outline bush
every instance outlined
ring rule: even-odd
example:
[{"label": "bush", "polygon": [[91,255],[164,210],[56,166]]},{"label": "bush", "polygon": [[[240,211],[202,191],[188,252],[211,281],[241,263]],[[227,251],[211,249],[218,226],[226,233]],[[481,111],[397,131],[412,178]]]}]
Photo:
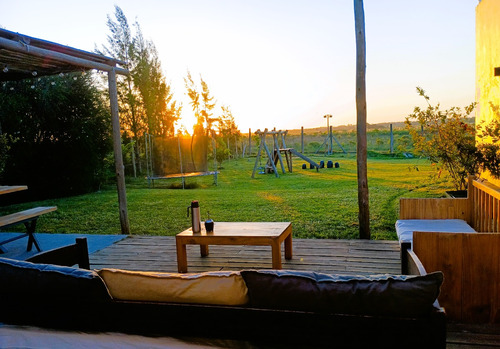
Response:
[{"label": "bush", "polygon": [[[465,107],[463,113],[460,108],[454,107],[441,112],[439,104],[432,106],[429,102],[429,98],[423,89],[417,87],[418,94],[426,100],[428,106],[425,110],[415,107],[414,111],[406,120],[407,125],[413,140],[416,153],[427,157],[433,162],[440,165],[436,167],[437,171],[437,177],[441,175],[443,168],[449,174],[456,189],[461,190],[466,189],[468,176],[477,174],[481,161],[481,155],[475,145],[475,130],[474,125],[467,123],[467,119],[475,107],[475,103]],[[411,119],[417,120],[422,129],[413,127],[411,123]]]},{"label": "bush", "polygon": [[95,87],[90,73],[77,73],[12,82],[5,82],[0,85],[0,122],[3,132],[15,138],[16,142],[10,144],[9,159],[5,166],[4,177],[5,184],[28,184],[32,198],[65,196],[83,193],[97,189],[104,175],[104,159],[111,150],[109,113],[101,92]]}]

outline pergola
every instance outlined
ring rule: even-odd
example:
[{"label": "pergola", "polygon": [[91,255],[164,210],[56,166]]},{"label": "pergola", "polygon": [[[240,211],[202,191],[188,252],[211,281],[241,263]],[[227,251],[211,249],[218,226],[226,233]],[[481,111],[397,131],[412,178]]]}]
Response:
[{"label": "pergola", "polygon": [[121,230],[123,234],[130,234],[128,217],[124,170],[122,153],[116,78],[116,74],[129,75],[125,62],[108,57],[43,40],[2,29],[0,29],[0,81],[10,81],[43,76],[72,72],[80,72],[94,69],[108,73],[108,78],[115,164],[117,184]]}]

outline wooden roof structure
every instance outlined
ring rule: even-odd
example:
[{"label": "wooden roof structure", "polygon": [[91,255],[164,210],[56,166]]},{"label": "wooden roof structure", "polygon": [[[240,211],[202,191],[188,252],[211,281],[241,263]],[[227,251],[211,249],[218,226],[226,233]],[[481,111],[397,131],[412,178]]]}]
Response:
[{"label": "wooden roof structure", "polygon": [[43,40],[13,32],[4,29],[0,29],[0,81],[9,81],[48,75],[94,69],[105,71],[109,71],[114,68],[117,73],[128,74],[128,70],[122,67],[126,66],[125,62],[112,58]]},{"label": "wooden roof structure", "polygon": [[112,58],[24,35],[0,28],[0,81],[8,81],[73,72],[84,71],[93,69],[108,72],[108,79],[113,139],[113,145],[115,161],[121,230],[123,234],[130,234],[127,206],[124,170],[122,153],[116,78],[116,74],[129,75],[125,62]]}]

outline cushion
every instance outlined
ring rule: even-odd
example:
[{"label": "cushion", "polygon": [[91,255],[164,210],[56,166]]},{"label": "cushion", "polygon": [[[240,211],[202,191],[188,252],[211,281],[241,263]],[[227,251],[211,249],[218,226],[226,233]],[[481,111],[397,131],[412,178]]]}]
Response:
[{"label": "cushion", "polygon": [[424,276],[386,275],[365,276],[331,275],[309,272],[266,270],[246,270],[241,273],[247,285],[250,299],[250,306],[271,309],[284,309],[321,312],[339,314],[355,314],[397,316],[418,316],[427,314],[432,310],[434,301],[437,299],[443,279],[443,274],[439,272],[430,273]]},{"label": "cushion", "polygon": [[243,279],[238,272],[216,272],[180,274],[174,273],[143,272],[114,269],[102,269],[97,272],[104,280],[113,298],[123,300],[186,303],[192,303],[222,305],[245,305],[248,301],[247,288]]},{"label": "cushion", "polygon": [[110,301],[111,298],[103,281],[96,272],[89,270],[45,264],[38,264],[4,258],[0,258],[0,292],[15,297],[29,299],[35,299],[54,300],[61,301],[65,299],[92,300],[101,300]]},{"label": "cushion", "polygon": [[396,221],[395,225],[398,238],[400,243],[407,242],[412,242],[414,231],[433,232],[464,232],[471,233],[476,232],[468,223],[460,219],[406,219]]}]

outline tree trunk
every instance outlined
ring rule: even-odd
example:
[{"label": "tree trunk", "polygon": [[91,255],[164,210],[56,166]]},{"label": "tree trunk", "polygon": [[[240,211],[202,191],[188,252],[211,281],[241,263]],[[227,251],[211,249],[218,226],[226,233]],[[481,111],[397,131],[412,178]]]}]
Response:
[{"label": "tree trunk", "polygon": [[355,23],[356,39],[356,97],[357,119],[357,167],[358,181],[359,233],[361,239],[370,239],[369,210],[369,199],[367,173],[367,148],[366,125],[366,84],[365,80],[366,66],[366,50],[363,0],[354,0]]}]

